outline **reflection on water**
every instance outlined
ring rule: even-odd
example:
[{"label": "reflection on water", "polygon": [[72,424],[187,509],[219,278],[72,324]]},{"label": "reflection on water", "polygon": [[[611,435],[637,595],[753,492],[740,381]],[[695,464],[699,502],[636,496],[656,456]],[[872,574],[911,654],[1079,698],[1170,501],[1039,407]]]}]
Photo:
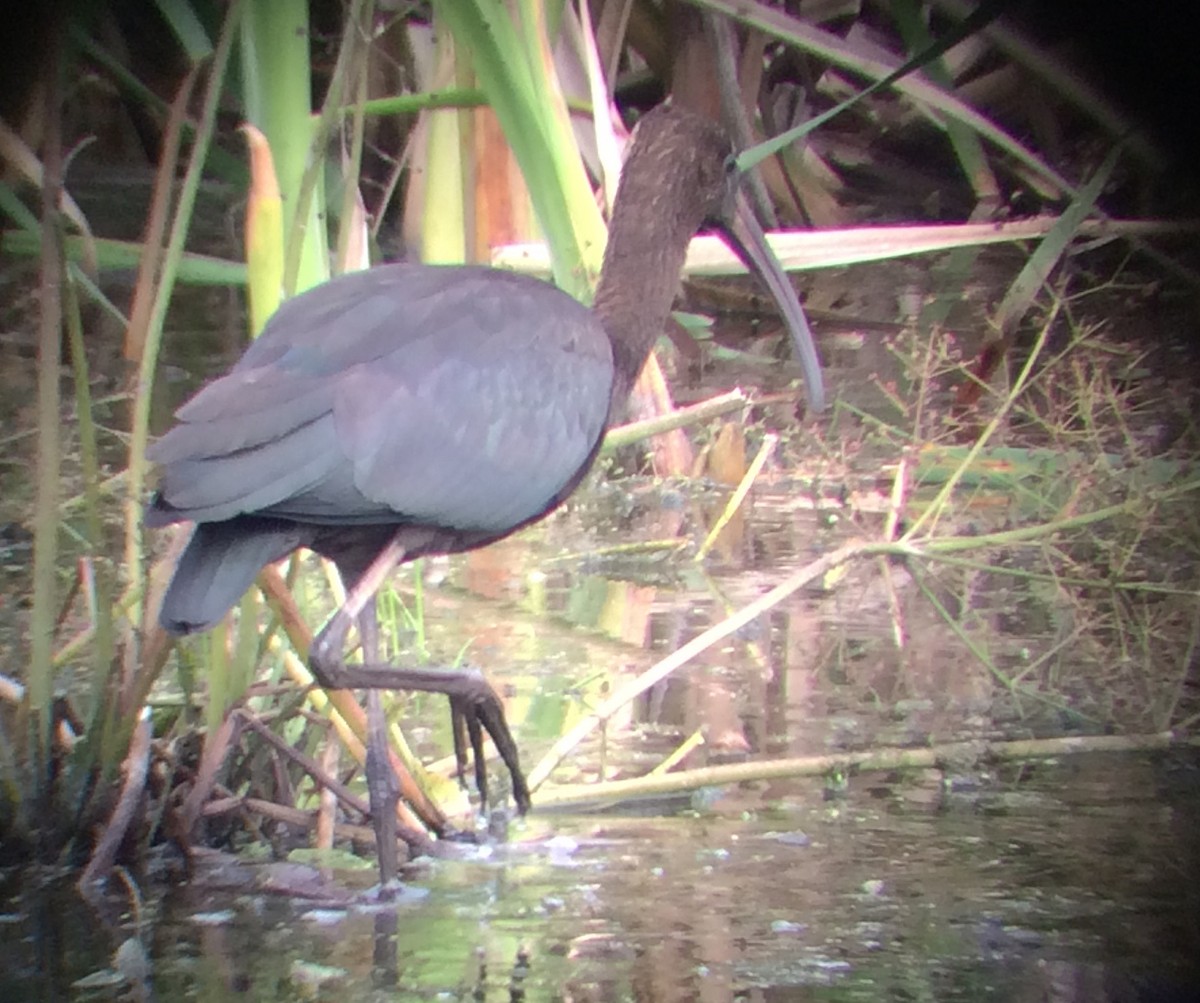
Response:
[{"label": "reflection on water", "polygon": [[[1200,999],[1197,824],[1200,820],[1200,763],[1094,755],[1010,770],[955,789],[929,776],[876,778],[828,800],[816,783],[762,784],[721,792],[702,808],[664,802],[595,816],[535,815],[508,845],[414,866],[406,879],[420,890],[397,908],[394,938],[377,941],[378,914],[268,893],[266,871],[221,888],[209,877],[151,904],[146,937],[156,998],[351,999],[398,998],[573,1000],[875,1000],[1118,1001]],[[82,908],[28,887],[5,898],[0,993],[4,999],[65,999],[70,981],[109,963],[107,955],[131,930],[104,935]],[[345,889],[314,878],[314,887],[344,896]]]},{"label": "reflection on water", "polygon": [[[973,764],[958,772],[751,784],[694,797],[622,804],[589,816],[537,812],[503,845],[416,864],[405,874],[412,890],[393,916],[346,906],[351,875],[311,873],[300,899],[296,873],[234,870],[147,901],[140,925],[101,926],[86,909],[28,875],[11,875],[0,910],[0,998],[35,1000],[85,994],[71,985],[110,966],[116,950],[139,934],[150,956],[150,988],[158,999],[431,998],[609,1000],[1137,1000],[1194,998],[1198,974],[1200,764],[1091,755],[982,774]],[[638,775],[698,730],[706,740],[683,761],[688,767],[740,756],[791,756],[884,745],[919,746],[966,737],[1061,732],[1090,709],[1082,687],[1070,717],[1036,692],[1005,686],[995,668],[1017,677],[1060,631],[1052,599],[1013,594],[973,574],[946,575],[919,592],[907,568],[863,562],[835,582],[798,594],[634,703],[554,774],[555,781]],[[724,502],[724,489],[680,490],[631,482],[595,488],[541,526],[481,553],[424,565],[426,646],[435,660],[452,661],[461,649],[508,685],[511,716],[527,763],[615,686],[757,597],[845,533],[813,509],[812,495],[769,476],[755,492],[753,514],[702,566],[663,542],[702,540]],[[416,696],[406,710],[422,753],[438,756],[450,748],[444,700]],[[1059,687],[1092,671],[1087,652],[1063,645],[1052,666]],[[963,634],[985,643],[990,669],[964,643]],[[954,628],[935,612],[928,590],[957,618]]]},{"label": "reflection on water", "polygon": [[[0,889],[0,999],[111,998],[120,988],[71,989],[111,965],[116,949],[140,936],[151,958],[149,989],[159,999],[433,998],[607,1000],[1160,1000],[1197,998],[1200,765],[1176,760],[1089,756],[983,773],[972,764],[958,771],[751,784],[696,796],[605,806],[592,815],[537,812],[503,845],[416,864],[405,874],[411,891],[393,915],[346,906],[352,875],[311,873],[300,899],[297,873],[228,867],[145,903],[140,925],[105,925],[60,890],[14,873]],[[683,760],[688,768],[739,757],[808,755],[851,749],[1098,729],[1116,716],[1087,649],[1053,591],[1020,590],[981,571],[917,569],[863,561],[788,600],[633,703],[553,774],[555,782],[640,775],[696,732],[705,740]],[[488,550],[424,565],[425,646],[434,662],[453,663],[461,652],[505,683],[511,717],[527,764],[616,687],[769,589],[853,531],[877,536],[882,518],[825,503],[819,491],[769,467],[754,489],[751,512],[736,516],[703,564],[689,558],[723,510],[727,487],[598,480],[546,523]],[[418,750],[432,758],[451,748],[444,699],[415,694],[405,709]]]},{"label": "reflection on water", "polygon": [[[743,755],[802,756],[883,745],[908,746],[979,738],[1046,736],[1077,728],[1098,732],[1112,720],[1094,669],[1095,653],[1084,644],[1055,644],[1063,629],[1054,600],[969,571],[923,572],[920,587],[905,566],[860,560],[829,584],[817,582],[709,650],[608,722],[602,764],[589,748],[559,769],[555,781],[640,775],[694,732],[706,740],[684,763],[690,768]],[[751,517],[734,526],[734,543],[697,564],[690,556],[729,494],[712,488],[690,492],[627,480],[587,492],[548,522],[481,552],[425,564],[425,645],[435,663],[453,661],[460,653],[505,682],[526,761],[534,762],[559,734],[625,682],[763,594],[798,568],[847,539],[847,529],[814,508],[811,494],[788,481],[768,482],[755,489]],[[437,697],[415,697],[409,712],[424,754],[434,758],[449,748],[448,722]],[[877,536],[879,529],[860,513],[858,533]],[[1068,707],[1060,694],[1074,691]]]},{"label": "reflection on water", "polygon": [[[1091,755],[983,772],[980,768],[750,784],[695,795],[599,806],[593,815],[536,811],[502,846],[446,850],[450,858],[420,861],[405,873],[409,891],[393,913],[346,904],[369,878],[349,873],[203,865],[194,883],[146,902],[140,931],[151,962],[147,996],[214,999],[739,1000],[1139,1001],[1200,999],[1200,761]],[[917,595],[904,568],[854,567],[835,587],[800,594],[642,698],[554,775],[556,780],[641,774],[698,728],[706,738],[685,765],[740,756],[791,755],[1060,729],[1072,721],[1001,684]],[[427,647],[440,659],[470,639],[469,657],[511,684],[509,704],[527,762],[610,689],[769,588],[826,542],[827,526],[783,489],[762,492],[738,546],[703,568],[657,550],[603,554],[600,540],[661,540],[648,497],[593,493],[540,529],[480,554],[424,566]],[[77,979],[103,972],[137,932],[127,921],[106,928],[61,892],[12,875],[0,912],[0,999],[113,998],[118,988],[71,989]],[[963,624],[987,637],[992,663],[1018,669],[1032,641],[1008,596],[960,581],[943,585]],[[416,698],[407,710],[426,753],[449,749],[442,701]],[[676,497],[673,531],[693,539],[707,528],[706,499]],[[1052,617],[1031,618],[1053,632]]]}]

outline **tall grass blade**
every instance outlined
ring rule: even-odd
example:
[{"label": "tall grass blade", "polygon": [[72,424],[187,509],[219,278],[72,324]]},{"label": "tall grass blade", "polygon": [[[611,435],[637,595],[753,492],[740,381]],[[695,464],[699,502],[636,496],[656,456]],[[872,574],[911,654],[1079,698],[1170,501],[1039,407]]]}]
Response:
[{"label": "tall grass blade", "polygon": [[[247,273],[244,262],[186,251],[179,256],[175,277],[177,282],[189,284],[218,286],[245,285]],[[95,249],[99,271],[126,271],[136,268],[144,251],[142,243],[108,238],[95,238],[92,244]],[[39,235],[25,231],[10,230],[0,233],[0,253],[26,257],[36,256],[38,250]],[[87,257],[88,246],[82,238],[66,234],[64,241],[64,250],[68,261],[83,263]]]},{"label": "tall grass blade", "polygon": [[[144,555],[142,519],[146,474],[145,451],[148,439],[151,398],[155,380],[164,319],[174,286],[208,149],[211,143],[228,63],[241,18],[243,0],[232,0],[228,8],[209,73],[195,141],[181,187],[163,261],[159,285],[151,311],[145,346],[138,372],[132,405],[125,515],[125,558],[127,574],[140,577]],[[140,656],[136,632],[127,637],[128,678],[132,678]],[[140,625],[143,612],[140,601],[134,603],[132,611],[135,623]],[[126,732],[134,722],[126,722]]]},{"label": "tall grass blade", "polygon": [[320,209],[323,200],[319,195],[301,206],[301,196],[306,172],[314,155],[308,10],[307,0],[253,0],[248,6],[241,33],[241,61],[246,119],[264,134],[272,153],[283,206],[285,261],[284,288],[289,295],[311,287],[328,278],[328,250]]},{"label": "tall grass blade", "polygon": [[27,752],[31,760],[35,799],[40,802],[48,793],[51,734],[51,708],[53,669],[53,638],[57,605],[57,571],[61,469],[60,374],[63,312],[62,291],[64,268],[60,228],[62,84],[62,45],[59,33],[51,30],[44,100],[46,134],[43,141],[41,224],[40,322],[38,336],[36,496],[34,522],[33,581],[32,607],[29,622],[29,659],[25,697],[29,730]]},{"label": "tall grass blade", "polygon": [[1118,159],[1121,147],[1113,149],[1040,243],[1006,293],[997,312],[997,324],[1001,332],[1010,332],[1026,311],[1086,219],[1095,207],[1096,201],[1110,178]]},{"label": "tall grass blade", "polygon": [[191,63],[196,64],[207,60],[213,53],[213,46],[206,30],[192,7],[184,0],[155,0],[155,5],[180,44]]},{"label": "tall grass blade", "polygon": [[73,279],[64,285],[66,317],[74,379],[75,405],[83,481],[84,532],[87,554],[93,565],[95,598],[90,649],[92,668],[88,689],[81,693],[81,715],[87,723],[85,733],[87,740],[84,754],[77,763],[81,772],[86,773],[89,763],[98,762],[101,772],[108,777],[119,764],[124,751],[113,743],[115,701],[111,699],[110,679],[114,668],[114,580],[101,511],[101,472],[86,349],[75,284]]},{"label": "tall grass blade", "polygon": [[545,41],[531,42],[528,33],[524,37],[506,7],[484,0],[443,0],[435,5],[436,12],[449,25],[457,43],[469,50],[472,65],[524,174],[537,217],[551,251],[555,281],[578,298],[590,298],[591,287],[599,269],[606,233],[570,129],[565,107],[547,107],[552,103],[561,106],[561,96],[551,82],[541,50]]},{"label": "tall grass blade", "polygon": [[[957,119],[949,118],[946,123],[947,137],[957,156],[964,174],[974,190],[977,198],[985,207],[993,210],[999,207],[1001,196],[999,185],[988,164],[983,146],[976,134]],[[932,37],[917,5],[913,0],[895,0],[892,5],[892,14],[910,52],[914,54],[931,52],[938,41]],[[948,93],[954,93],[954,79],[940,54],[929,59],[923,67],[925,75]]]}]

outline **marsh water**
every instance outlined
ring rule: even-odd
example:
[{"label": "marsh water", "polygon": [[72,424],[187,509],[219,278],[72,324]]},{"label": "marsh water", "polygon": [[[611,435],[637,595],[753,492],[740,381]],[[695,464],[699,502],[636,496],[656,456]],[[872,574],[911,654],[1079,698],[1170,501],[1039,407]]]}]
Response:
[{"label": "marsh water", "polygon": [[[261,856],[261,832],[241,839],[239,855],[200,849],[189,883],[145,881],[136,917],[121,892],[118,913],[103,918],[73,897],[67,876],[9,873],[0,889],[0,999],[174,999],[749,1000],[1129,1001],[1200,999],[1200,758],[1175,754],[1090,754],[990,767],[971,761],[931,769],[759,781],[669,796],[546,807],[479,846],[450,844],[406,867],[400,901],[382,909],[366,895],[375,877],[369,860],[311,861],[302,832],[274,831],[275,858]],[[526,763],[534,762],[578,715],[623,681],[771,586],[843,531],[779,470],[759,488],[737,540],[700,567],[683,555],[605,547],[695,532],[726,492],[633,479],[616,488],[600,481],[550,523],[481,554],[423,565],[423,646],[435,657],[470,639],[469,657],[502,680]],[[556,781],[639,775],[698,731],[705,738],[683,765],[1087,731],[1085,713],[1001,684],[966,648],[901,567],[866,564],[793,597],[635,702],[556,771]],[[1027,597],[948,579],[960,595],[959,622],[987,637],[995,660],[1017,671],[1061,629]],[[409,735],[428,758],[450,749],[444,704],[429,696],[408,705]],[[1089,671],[1086,653],[1067,648],[1057,664],[1058,680]],[[412,606],[411,578],[398,591]]]},{"label": "marsh water", "polygon": [[[405,873],[406,891],[392,914],[344,903],[344,895],[370,883],[369,873],[308,871],[300,865],[210,863],[192,884],[152,894],[144,904],[134,971],[149,973],[133,995],[107,974],[115,955],[127,959],[140,927],[130,919],[107,928],[64,890],[5,882],[0,945],[0,993],[12,1000],[109,999],[703,1000],[1178,1001],[1200,998],[1197,942],[1200,787],[1195,761],[1085,755],[942,784],[940,778],[873,777],[831,798],[818,783],[783,783],[714,792],[704,800],[629,804],[585,814],[535,814],[506,843],[416,864]],[[294,894],[306,882],[312,897]]]},{"label": "marsh water", "polygon": [[[370,904],[371,862],[305,856],[306,833],[270,825],[228,840],[236,855],[198,848],[190,883],[163,882],[147,872],[113,896],[115,912],[101,916],[72,895],[69,876],[24,870],[0,875],[0,1000],[112,999],[814,1000],[1131,1001],[1200,999],[1200,757],[1175,753],[1066,755],[992,767],[972,758],[927,769],[755,781],[669,796],[536,807],[480,846],[449,844],[404,869],[404,891],[394,908]],[[745,412],[746,443],[730,445],[715,427],[697,437],[712,448],[692,478],[596,477],[552,520],[480,553],[426,563],[397,582],[404,612],[389,614],[390,640],[408,657],[478,663],[502,686],[526,765],[536,763],[561,733],[620,685],[850,536],[879,533],[893,472],[886,448],[873,468],[870,437],[853,440],[855,474],[848,475],[846,439],[820,433],[786,401]],[[1058,589],[1014,582],[985,568],[923,569],[866,560],[798,592],[630,704],[554,771],[556,784],[641,775],[695,737],[682,767],[964,742],[1148,730],[1135,668],[1101,659]],[[687,393],[698,398],[740,382],[768,393],[790,383],[787,368],[740,349],[722,356]],[[744,507],[729,523],[704,561],[692,557],[732,494],[724,469],[742,469],[769,429],[782,436]],[[405,711],[410,739],[427,760],[451,749],[444,701],[415,697]],[[835,382],[880,397],[891,352],[868,337],[847,370],[825,343]],[[1005,522],[1007,499],[981,491],[955,530],[974,533]]]}]

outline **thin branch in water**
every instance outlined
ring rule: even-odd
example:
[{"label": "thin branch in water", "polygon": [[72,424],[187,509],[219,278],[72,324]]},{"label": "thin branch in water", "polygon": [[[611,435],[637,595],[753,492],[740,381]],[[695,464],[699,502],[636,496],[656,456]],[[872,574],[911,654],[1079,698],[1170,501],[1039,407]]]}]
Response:
[{"label": "thin branch in water", "polygon": [[1174,732],[1122,736],[1076,736],[1003,742],[958,742],[922,748],[886,748],[817,756],[732,764],[666,774],[656,774],[634,779],[543,788],[538,802],[545,807],[619,801],[627,798],[677,793],[710,787],[805,776],[820,776],[835,772],[856,772],[935,768],[951,764],[1017,761],[1090,753],[1125,753],[1200,746],[1200,739],[1182,739]]}]

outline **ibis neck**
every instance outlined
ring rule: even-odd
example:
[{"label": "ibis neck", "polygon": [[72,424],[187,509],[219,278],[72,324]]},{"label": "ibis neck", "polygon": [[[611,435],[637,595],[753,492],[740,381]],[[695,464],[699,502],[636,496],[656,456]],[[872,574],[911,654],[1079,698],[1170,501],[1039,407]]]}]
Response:
[{"label": "ibis neck", "polygon": [[670,191],[651,194],[648,199],[618,197],[612,219],[606,253],[593,308],[612,345],[614,372],[609,415],[610,422],[623,412],[629,393],[658,337],[662,332],[677,292],[689,242],[701,220],[690,223],[681,221]]}]

